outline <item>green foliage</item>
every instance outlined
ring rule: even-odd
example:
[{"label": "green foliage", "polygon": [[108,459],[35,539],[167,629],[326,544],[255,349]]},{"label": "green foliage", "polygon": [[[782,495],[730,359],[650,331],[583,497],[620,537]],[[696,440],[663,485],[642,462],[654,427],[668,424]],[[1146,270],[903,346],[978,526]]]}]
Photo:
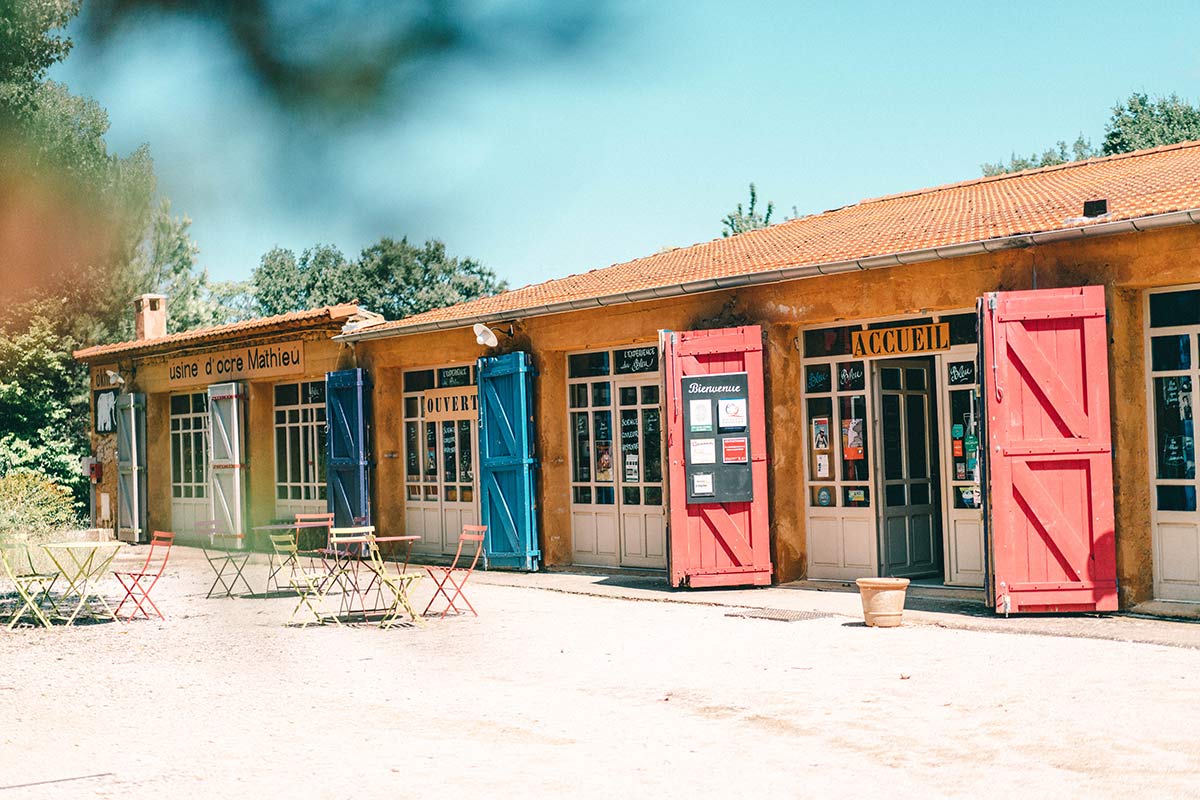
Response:
[{"label": "green foliage", "polygon": [[351,262],[335,246],[318,245],[304,251],[298,259],[291,250],[275,248],[265,254],[251,281],[254,302],[260,314],[271,315],[347,302],[357,302],[389,319],[397,319],[424,311],[496,293],[507,288],[494,272],[473,259],[449,257],[442,241],[430,240],[419,246],[411,244],[404,238],[398,240],[387,237],[364,249],[358,259]]},{"label": "green foliage", "polygon": [[0,475],[0,534],[9,537],[16,535],[33,535],[53,533],[79,525],[80,519],[70,492],[43,475],[27,470],[19,470]]},{"label": "green foliage", "polygon": [[1115,106],[1106,128],[1103,148],[1106,155],[1121,153],[1192,140],[1200,140],[1200,108],[1184,101],[1174,94],[1164,97],[1151,98],[1144,93],[1133,93],[1126,101]]},{"label": "green foliage", "polygon": [[771,216],[774,210],[774,204],[768,200],[765,214],[758,213],[756,209],[757,201],[756,186],[750,182],[749,187],[750,197],[748,207],[744,209],[741,203],[737,205],[735,211],[729,213],[722,220],[723,227],[722,236],[727,237],[748,231],[764,228],[770,225]]},{"label": "green foliage", "polygon": [[0,0],[0,107],[6,112],[18,116],[33,107],[34,95],[44,80],[48,68],[66,58],[73,42],[56,32],[79,12],[79,0]]},{"label": "green foliage", "polygon": [[984,163],[981,167],[983,174],[987,176],[1123,153],[1187,141],[1200,140],[1200,108],[1181,99],[1176,94],[1152,98],[1146,94],[1134,92],[1129,98],[1113,107],[1111,115],[1105,127],[1104,141],[1100,150],[1093,148],[1090,141],[1081,134],[1069,149],[1064,141],[1038,155],[1019,157],[1014,153],[1008,162]]}]

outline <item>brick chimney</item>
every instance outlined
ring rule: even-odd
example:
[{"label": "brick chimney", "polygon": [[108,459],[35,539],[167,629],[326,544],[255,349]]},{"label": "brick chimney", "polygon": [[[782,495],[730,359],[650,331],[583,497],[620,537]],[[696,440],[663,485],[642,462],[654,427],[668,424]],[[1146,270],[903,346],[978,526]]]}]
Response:
[{"label": "brick chimney", "polygon": [[142,340],[160,338],[167,334],[167,313],[166,306],[167,296],[159,294],[145,294],[135,299],[135,318],[136,340]]}]

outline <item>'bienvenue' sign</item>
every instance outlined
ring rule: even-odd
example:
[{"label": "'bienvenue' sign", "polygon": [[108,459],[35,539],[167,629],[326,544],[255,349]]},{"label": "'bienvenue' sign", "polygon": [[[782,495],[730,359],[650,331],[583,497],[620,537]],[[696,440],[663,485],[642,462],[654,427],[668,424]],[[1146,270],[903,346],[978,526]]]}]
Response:
[{"label": "'bienvenue' sign", "polygon": [[242,348],[211,353],[170,359],[168,363],[168,378],[171,386],[214,383],[231,380],[303,374],[305,366],[304,341],[295,341]]}]

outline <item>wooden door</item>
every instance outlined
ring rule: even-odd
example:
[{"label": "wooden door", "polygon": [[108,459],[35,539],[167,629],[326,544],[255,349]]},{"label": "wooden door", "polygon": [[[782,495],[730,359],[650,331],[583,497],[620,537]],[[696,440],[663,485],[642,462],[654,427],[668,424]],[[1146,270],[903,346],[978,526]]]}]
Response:
[{"label": "wooden door", "polygon": [[988,497],[986,507],[993,564],[994,601],[1000,613],[1113,610],[1117,608],[1106,318],[1103,286],[989,294],[980,301],[986,419]]},{"label": "wooden door", "polygon": [[370,384],[363,369],[352,369],[327,373],[326,377],[327,463],[327,510],[334,514],[335,526],[371,525],[370,492],[370,451],[368,434],[370,423]]},{"label": "wooden door", "polygon": [[[692,587],[750,585],[767,585],[771,582],[772,566],[770,557],[762,348],[762,329],[756,325],[728,329],[661,333],[664,361],[669,464],[669,568],[671,585]],[[747,459],[751,467],[752,500],[742,502],[690,502],[685,459],[683,383],[689,376],[745,374],[747,388]]]},{"label": "wooden door", "polygon": [[941,531],[938,518],[937,485],[935,478],[936,451],[931,409],[932,370],[926,360],[879,361],[875,365],[877,414],[880,446],[877,450],[880,505],[880,563],[883,576],[917,578],[940,575],[941,566]]},{"label": "wooden door", "polygon": [[234,534],[247,535],[244,514],[245,487],[243,455],[244,449],[243,418],[244,388],[239,383],[214,384],[208,388],[209,429],[211,442],[210,451],[210,510],[218,531]]},{"label": "wooden door", "polygon": [[118,512],[117,516],[118,538],[123,541],[136,542],[147,542],[147,495],[145,394],[138,393],[120,394],[117,401],[117,414]]}]

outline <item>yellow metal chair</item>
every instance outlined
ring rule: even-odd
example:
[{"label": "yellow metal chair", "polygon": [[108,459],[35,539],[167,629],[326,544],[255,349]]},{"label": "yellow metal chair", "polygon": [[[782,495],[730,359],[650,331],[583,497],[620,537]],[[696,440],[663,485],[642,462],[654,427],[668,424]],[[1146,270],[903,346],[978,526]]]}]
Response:
[{"label": "yellow metal chair", "polygon": [[41,600],[51,600],[50,591],[60,574],[38,572],[34,566],[28,545],[0,542],[0,567],[14,585],[22,603],[6,626],[10,630],[15,627],[27,609],[31,611],[36,621],[46,627],[51,627],[51,623],[40,607]]},{"label": "yellow metal chair", "polygon": [[[304,568],[300,566],[295,538],[289,533],[269,535],[275,557],[280,560],[281,570],[288,565],[287,586],[298,594],[299,600],[286,624],[291,624],[302,608],[307,608],[317,623],[321,624],[325,620],[320,611],[320,606],[332,586],[338,583],[341,576],[339,568],[327,564],[321,568]],[[336,624],[341,624],[336,616],[331,616]],[[310,620],[305,620],[301,627],[306,627]]]}]

